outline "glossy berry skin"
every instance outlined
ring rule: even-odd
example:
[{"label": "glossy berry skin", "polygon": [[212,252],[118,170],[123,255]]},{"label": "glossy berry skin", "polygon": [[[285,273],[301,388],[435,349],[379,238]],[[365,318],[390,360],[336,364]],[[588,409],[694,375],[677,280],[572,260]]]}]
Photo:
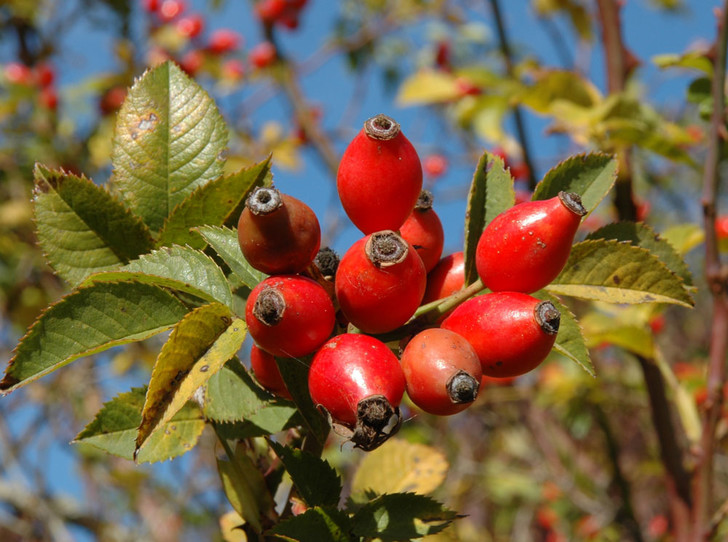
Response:
[{"label": "glossy berry skin", "polygon": [[428,274],[426,291],[423,300],[423,304],[429,303],[436,300],[445,298],[460,290],[464,287],[465,280],[464,273],[464,253],[461,251],[447,256],[441,259],[438,263]]},{"label": "glossy berry skin", "polygon": [[[341,310],[350,323],[366,333],[376,334],[388,332],[402,325],[414,314],[422,299],[426,285],[426,274],[424,265],[412,246],[392,231],[385,230],[366,236],[353,244],[341,259],[335,277],[335,291]],[[390,261],[378,262],[378,248],[389,249],[391,244],[396,249]]]},{"label": "glossy berry skin", "polygon": [[413,246],[423,262],[427,272],[431,271],[439,262],[444,246],[444,231],[440,218],[432,207],[432,196],[429,191],[423,191],[413,211],[399,230],[400,235]]},{"label": "glossy berry skin", "polygon": [[401,364],[405,377],[407,394],[414,404],[426,412],[437,415],[451,415],[462,411],[472,404],[477,396],[482,375],[481,365],[477,354],[466,339],[454,332],[440,328],[431,328],[423,331],[414,336],[406,346],[401,357]]},{"label": "glossy berry skin", "polygon": [[277,60],[277,52],[274,44],[268,41],[264,41],[255,45],[250,52],[249,57],[250,62],[255,68],[262,69],[270,66]]},{"label": "glossy berry skin", "polygon": [[397,230],[402,226],[414,207],[422,187],[422,169],[420,160],[414,147],[401,131],[397,123],[383,114],[366,120],[364,127],[349,144],[341,159],[337,175],[337,189],[344,210],[356,227],[366,234],[385,229]]},{"label": "glossy berry skin", "polygon": [[312,262],[320,247],[321,235],[319,222],[313,210],[300,200],[271,188],[258,188],[252,192],[238,221],[238,239],[241,250],[248,263],[256,269],[268,274],[288,274],[300,272]]},{"label": "glossy berry skin", "polygon": [[232,30],[223,28],[213,31],[210,35],[207,48],[213,54],[224,54],[232,51],[238,48],[242,45],[242,36],[238,33]]},{"label": "glossy berry skin", "polygon": [[325,343],[314,355],[310,368],[308,380],[309,391],[314,404],[323,406],[335,422],[354,428],[358,422],[358,406],[361,401],[372,396],[384,396],[393,408],[398,407],[402,399],[405,388],[404,374],[397,358],[387,346],[376,338],[367,335],[345,333],[336,336]]},{"label": "glossy berry skin", "polygon": [[483,374],[493,377],[501,378],[521,375],[533,370],[546,358],[554,344],[559,324],[559,311],[549,302],[543,302],[527,294],[516,292],[494,292],[471,298],[460,305],[442,322],[441,327],[456,332],[468,340],[475,350],[480,360]]},{"label": "glossy berry skin", "polygon": [[333,304],[326,292],[316,281],[297,275],[278,275],[264,280],[253,289],[247,300],[245,314],[249,333],[258,346],[274,356],[290,358],[306,356],[314,351],[328,339],[333,330],[335,322],[335,312]]},{"label": "glossy berry skin", "polygon": [[274,356],[253,344],[250,355],[251,368],[256,380],[266,389],[272,393],[281,397],[291,400],[292,398],[287,389],[277,364]]},{"label": "glossy berry skin", "polygon": [[577,229],[586,211],[582,205],[579,196],[561,192],[558,197],[518,204],[495,217],[485,228],[478,242],[475,259],[477,271],[485,286],[493,291],[513,291],[529,293],[539,290],[554,280],[566,264]]}]

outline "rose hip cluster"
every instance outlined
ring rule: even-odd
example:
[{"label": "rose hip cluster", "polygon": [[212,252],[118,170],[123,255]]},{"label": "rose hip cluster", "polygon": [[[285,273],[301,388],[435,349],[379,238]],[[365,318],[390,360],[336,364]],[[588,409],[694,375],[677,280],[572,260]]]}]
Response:
[{"label": "rose hip cluster", "polygon": [[[480,279],[489,292],[464,300],[432,327],[406,333],[406,345],[395,331],[411,321],[420,306],[458,294],[464,287],[463,253],[442,257],[444,238],[442,225],[432,206],[432,194],[422,190],[422,169],[417,152],[395,121],[382,114],[369,119],[344,152],[337,175],[337,191],[346,214],[365,236],[353,243],[338,263],[329,249],[320,250],[320,225],[313,211],[304,203],[273,188],[258,188],[250,194],[238,223],[239,244],[248,264],[269,275],[251,291],[246,304],[246,321],[254,343],[250,364],[259,382],[273,392],[290,398],[274,359],[312,356],[307,383],[312,401],[329,416],[334,428],[365,450],[374,449],[395,432],[401,423],[399,407],[405,392],[422,411],[437,415],[453,415],[474,403],[483,379],[515,377],[536,368],[553,348],[561,317],[554,304],[529,295],[550,283],[565,265],[577,229],[585,212],[578,195],[564,192],[551,199],[518,204],[494,218],[482,232],[474,259]],[[399,358],[385,341],[392,338],[400,353]]]}]

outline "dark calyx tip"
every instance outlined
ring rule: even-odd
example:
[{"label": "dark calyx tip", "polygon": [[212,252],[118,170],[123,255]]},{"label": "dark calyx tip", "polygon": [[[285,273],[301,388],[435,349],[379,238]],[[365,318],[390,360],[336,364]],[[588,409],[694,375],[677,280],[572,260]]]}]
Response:
[{"label": "dark calyx tip", "polygon": [[477,397],[479,389],[479,382],[471,375],[463,370],[458,370],[448,381],[446,385],[449,397],[454,404],[463,404],[473,402]]},{"label": "dark calyx tip", "polygon": [[355,446],[369,452],[378,447],[399,431],[402,421],[398,408],[393,408],[387,398],[382,395],[372,395],[361,400],[357,406],[357,422],[351,440]]},{"label": "dark calyx tip", "polygon": [[282,320],[286,307],[285,299],[281,293],[274,288],[269,287],[262,290],[259,294],[255,302],[253,309],[253,315],[262,323],[268,326],[275,326]]},{"label": "dark calyx tip", "polygon": [[340,260],[339,255],[332,249],[328,247],[321,248],[314,259],[314,263],[324,277],[331,277],[335,276]]},{"label": "dark calyx tip", "polygon": [[369,260],[378,268],[391,266],[403,262],[407,256],[409,248],[408,244],[402,237],[392,230],[384,230],[371,234],[365,245],[365,252]]},{"label": "dark calyx tip", "polygon": [[400,132],[400,125],[390,117],[382,114],[379,114],[367,120],[364,124],[364,131],[368,137],[379,140],[390,140],[397,136]]},{"label": "dark calyx tip", "polygon": [[578,216],[582,216],[586,215],[587,211],[582,203],[581,196],[577,194],[572,192],[568,192],[560,191],[558,194],[559,199],[565,207]]},{"label": "dark calyx tip", "polygon": [[535,317],[538,324],[544,332],[550,335],[554,335],[558,333],[560,322],[560,311],[549,301],[542,301],[535,307]]},{"label": "dark calyx tip", "polygon": [[271,187],[257,187],[248,197],[246,201],[246,206],[254,215],[266,215],[276,210],[283,204],[280,192],[276,189]]},{"label": "dark calyx tip", "polygon": [[424,212],[433,208],[434,197],[431,191],[423,189],[420,194],[414,208],[415,210]]}]

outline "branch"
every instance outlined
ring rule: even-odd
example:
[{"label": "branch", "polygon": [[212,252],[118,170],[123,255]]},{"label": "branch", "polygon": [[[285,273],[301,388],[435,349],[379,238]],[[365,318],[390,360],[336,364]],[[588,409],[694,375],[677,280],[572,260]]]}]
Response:
[{"label": "branch", "polygon": [[721,131],[725,123],[725,105],[726,51],[728,39],[728,0],[718,14],[718,33],[714,47],[714,71],[712,83],[712,93],[713,109],[710,126],[708,146],[704,172],[702,202],[704,219],[706,280],[713,298],[713,313],[711,323],[710,346],[707,379],[707,394],[698,461],[694,483],[694,493],[693,536],[695,540],[706,540],[710,529],[710,511],[713,505],[713,459],[716,442],[716,427],[722,411],[723,401],[722,390],[726,381],[726,357],[728,350],[728,274],[721,264],[715,227],[716,209],[720,185],[719,167],[722,144]]},{"label": "branch", "polygon": [[[533,163],[531,158],[530,145],[526,132],[521,110],[519,106],[515,106],[513,112],[517,135],[523,152],[523,160],[528,169],[528,183],[531,190],[535,188],[537,181]],[[514,74],[513,57],[505,29],[498,0],[489,0],[496,24],[501,53],[504,59],[508,76],[513,78]]]}]

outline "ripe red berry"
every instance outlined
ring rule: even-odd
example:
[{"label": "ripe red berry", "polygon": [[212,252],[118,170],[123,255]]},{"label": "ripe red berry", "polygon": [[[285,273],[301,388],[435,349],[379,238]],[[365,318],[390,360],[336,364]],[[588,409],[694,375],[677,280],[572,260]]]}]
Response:
[{"label": "ripe red berry", "polygon": [[263,387],[272,393],[281,397],[291,400],[292,398],[285,384],[274,356],[254,344],[252,345],[250,356],[251,368],[256,379]]},{"label": "ripe red berry", "polygon": [[232,58],[225,61],[222,65],[221,69],[223,77],[229,81],[234,82],[238,81],[242,79],[245,73],[245,68],[243,64],[240,60],[235,58]]},{"label": "ripe red berry", "polygon": [[182,14],[186,8],[185,2],[181,0],[164,0],[160,5],[158,10],[159,16],[162,21],[169,22]]},{"label": "ripe red berry", "polygon": [[375,334],[390,331],[402,325],[414,314],[422,299],[426,285],[426,274],[424,265],[412,246],[393,231],[386,230],[366,236],[354,243],[340,261],[335,278],[335,290],[342,312],[352,324],[367,333]]},{"label": "ripe red berry", "polygon": [[213,31],[211,35],[210,35],[207,48],[212,54],[223,54],[234,50],[241,46],[242,42],[242,38],[240,34],[232,30],[223,28]]},{"label": "ripe red berry", "polygon": [[143,7],[148,13],[152,13],[156,12],[159,8],[161,3],[160,0],[143,0],[142,3]]},{"label": "ripe red berry", "polygon": [[465,281],[464,270],[464,254],[462,251],[447,256],[441,259],[437,265],[428,273],[426,291],[423,299],[423,303],[429,303],[436,300],[445,298],[462,289]]},{"label": "ripe red berry", "polygon": [[482,371],[478,356],[466,339],[454,332],[439,328],[431,328],[423,331],[414,336],[406,346],[401,357],[401,363],[406,382],[406,391],[413,403],[426,412],[437,415],[451,415],[459,412],[470,406],[477,397]]},{"label": "ripe red berry", "polygon": [[102,115],[106,116],[118,110],[123,104],[127,94],[127,88],[121,85],[117,85],[106,90],[99,99],[99,109]]},{"label": "ripe red berry", "polygon": [[422,188],[422,168],[416,150],[401,131],[398,123],[384,115],[378,115],[367,120],[363,128],[347,147],[341,159],[337,176],[337,189],[344,210],[356,227],[366,234],[387,229],[398,230],[412,211]]},{"label": "ripe red berry", "polygon": [[5,78],[10,84],[23,85],[31,85],[33,77],[31,69],[27,66],[18,62],[11,62],[4,66],[3,73]]},{"label": "ripe red berry", "polygon": [[273,24],[280,19],[286,9],[286,0],[260,0],[254,5],[255,12],[259,19],[265,23],[269,24]]},{"label": "ripe red berry", "polygon": [[516,292],[494,292],[471,298],[460,305],[442,322],[441,327],[455,332],[466,338],[478,354],[484,375],[501,378],[521,375],[537,367],[546,357],[554,344],[559,327],[560,313],[550,301],[541,301],[527,294]]},{"label": "ripe red berry", "polygon": [[310,367],[308,381],[309,391],[313,402],[323,408],[337,425],[342,425],[353,431],[351,439],[357,447],[367,450],[376,448],[397,431],[401,422],[398,408],[405,390],[404,374],[397,358],[387,346],[377,339],[367,335],[345,333],[330,339],[315,353]]},{"label": "ripe red berry", "polygon": [[197,49],[193,49],[186,52],[179,62],[181,69],[191,77],[195,76],[203,66],[205,61],[205,56],[203,52]]},{"label": "ripe red berry", "polygon": [[280,357],[300,357],[310,354],[326,341],[331,334],[335,323],[335,311],[331,299],[321,285],[309,278],[297,275],[281,275],[266,278],[253,289],[247,300],[245,314],[249,333],[257,344],[272,355]]},{"label": "ripe red berry", "polygon": [[443,156],[439,154],[431,154],[424,158],[422,164],[424,172],[430,177],[435,178],[442,176],[447,169],[448,165],[447,159]]},{"label": "ripe red berry", "polygon": [[34,79],[37,85],[43,88],[52,86],[55,80],[55,71],[52,65],[46,63],[42,63],[34,67]]},{"label": "ripe red berry", "polygon": [[422,190],[414,209],[400,229],[400,235],[413,246],[423,262],[428,273],[438,264],[444,245],[444,230],[439,217],[432,207],[433,199],[432,193],[427,190]]},{"label": "ripe red berry", "polygon": [[58,95],[56,91],[53,87],[46,87],[41,90],[38,96],[38,100],[41,106],[49,110],[54,111],[57,109],[59,100]]},{"label": "ripe red berry", "polygon": [[314,259],[319,249],[321,236],[319,222],[313,210],[300,200],[271,188],[258,187],[250,194],[238,222],[238,237],[241,250],[248,263],[256,269],[268,274],[297,273],[306,268]]},{"label": "ripe red berry", "polygon": [[266,68],[274,63],[277,57],[277,52],[275,47],[272,42],[264,41],[254,46],[249,53],[249,60],[252,65],[257,68],[260,69]]},{"label": "ripe red berry", "polygon": [[202,16],[198,14],[193,14],[181,18],[176,22],[175,27],[177,31],[181,36],[192,39],[196,37],[202,33],[204,26],[204,20]]},{"label": "ripe red berry", "polygon": [[568,258],[575,234],[583,216],[586,212],[577,194],[560,192],[558,196],[547,200],[531,201],[516,205],[497,216],[486,226],[479,240],[476,251],[476,269],[485,286],[493,291],[515,291],[527,293],[534,292],[549,284],[562,270]]}]

